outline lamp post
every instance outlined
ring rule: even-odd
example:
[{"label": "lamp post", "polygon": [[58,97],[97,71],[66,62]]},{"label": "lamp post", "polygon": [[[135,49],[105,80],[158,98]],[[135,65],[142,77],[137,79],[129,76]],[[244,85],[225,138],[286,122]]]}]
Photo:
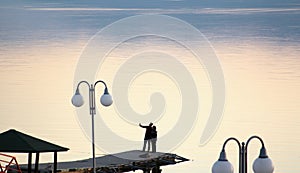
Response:
[{"label": "lamp post", "polygon": [[253,165],[253,169],[254,173],[271,173],[274,171],[274,167],[272,162],[270,158],[267,156],[266,151],[263,140],[260,137],[256,136],[251,136],[247,141],[246,143],[242,142],[242,143],[237,140],[236,138],[232,137],[227,139],[224,143],[218,161],[215,162],[212,168],[212,173],[233,173],[233,167],[231,163],[227,160],[225,149],[226,143],[232,140],[234,140],[238,144],[239,150],[239,173],[247,173],[247,148],[250,141],[255,138],[259,140],[261,142],[262,148],[261,146],[259,157],[254,161]]},{"label": "lamp post", "polygon": [[96,164],[95,155],[95,148],[94,129],[94,115],[96,114],[95,103],[96,105],[95,98],[95,88],[98,83],[102,83],[105,87],[104,92],[105,93],[101,96],[100,101],[103,106],[109,106],[111,105],[113,101],[111,96],[108,91],[107,86],[104,81],[100,80],[98,81],[97,81],[93,84],[91,84],[86,81],[80,81],[77,86],[76,91],[73,97],[72,98],[72,103],[75,107],[79,107],[83,105],[84,103],[83,97],[82,96],[79,91],[79,88],[80,84],[85,83],[89,88],[89,99],[90,113],[92,120],[92,143],[93,161],[93,172],[96,173],[96,169],[95,168]]}]

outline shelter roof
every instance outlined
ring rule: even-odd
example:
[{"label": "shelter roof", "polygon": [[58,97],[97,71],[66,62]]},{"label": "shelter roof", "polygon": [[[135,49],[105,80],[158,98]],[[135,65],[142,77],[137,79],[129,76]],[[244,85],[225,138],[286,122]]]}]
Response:
[{"label": "shelter roof", "polygon": [[4,132],[0,134],[0,152],[9,152],[24,153],[51,152],[57,152],[70,150],[68,148],[62,147],[58,145],[39,139],[15,130],[14,129],[10,129],[10,130]]}]

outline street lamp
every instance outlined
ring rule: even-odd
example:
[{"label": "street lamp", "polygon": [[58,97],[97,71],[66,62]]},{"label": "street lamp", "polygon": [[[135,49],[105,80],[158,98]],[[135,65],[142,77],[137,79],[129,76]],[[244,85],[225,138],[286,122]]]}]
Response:
[{"label": "street lamp", "polygon": [[100,81],[96,81],[94,84],[90,84],[86,81],[80,81],[77,86],[76,91],[73,97],[72,98],[72,103],[75,107],[79,107],[83,105],[84,103],[83,98],[79,91],[79,88],[80,84],[84,83],[88,85],[89,89],[89,99],[90,113],[92,120],[92,143],[93,161],[93,172],[96,173],[96,169],[95,168],[96,164],[95,155],[95,148],[94,129],[94,115],[96,114],[95,103],[96,105],[95,98],[95,88],[98,83],[100,83],[104,84],[105,88],[104,90],[104,94],[101,96],[100,101],[103,106],[110,106],[113,102],[112,98],[108,91],[107,87],[104,81],[98,80]]},{"label": "street lamp", "polygon": [[239,149],[239,173],[247,173],[247,148],[250,141],[255,138],[259,140],[260,141],[262,145],[259,156],[254,162],[253,165],[253,169],[254,173],[271,173],[274,171],[274,167],[272,162],[270,158],[267,156],[266,151],[263,140],[259,137],[257,136],[253,136],[248,139],[246,143],[243,142],[241,143],[235,138],[232,137],[227,139],[224,143],[218,161],[215,162],[212,168],[212,173],[233,173],[233,168],[232,164],[228,161],[226,156],[225,147],[228,141],[233,140],[237,142]]}]

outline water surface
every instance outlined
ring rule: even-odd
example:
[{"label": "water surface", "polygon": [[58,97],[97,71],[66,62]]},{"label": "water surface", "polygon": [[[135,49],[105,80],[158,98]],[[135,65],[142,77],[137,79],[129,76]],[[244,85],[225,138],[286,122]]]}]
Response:
[{"label": "water surface", "polygon": [[[291,1],[275,1],[271,3],[265,0],[265,4],[241,2],[236,4],[220,1],[205,4],[194,1],[165,1],[161,4],[155,1],[151,5],[148,1],[134,4],[122,4],[116,1],[108,2],[69,3],[64,1],[58,2],[37,2],[17,3],[2,1],[0,12],[0,65],[1,93],[0,109],[2,122],[1,131],[13,128],[70,148],[68,152],[59,154],[59,160],[64,161],[91,157],[90,143],[82,131],[70,99],[73,94],[73,79],[78,59],[88,40],[102,28],[120,19],[134,15],[149,14],[164,14],[184,20],[197,28],[207,37],[214,49],[222,67],[226,88],[226,99],[223,119],[215,135],[205,146],[199,146],[199,139],[207,118],[211,101],[211,91],[209,80],[205,74],[205,67],[198,65],[188,56],[181,60],[196,77],[198,90],[204,92],[199,95],[204,102],[203,109],[199,110],[199,117],[191,133],[185,141],[172,152],[194,160],[190,162],[164,168],[164,172],[210,172],[211,166],[217,159],[223,142],[230,136],[235,136],[244,141],[251,135],[257,134],[263,137],[269,154],[275,165],[275,172],[299,172],[300,155],[297,151],[300,141],[300,100],[299,86],[300,82],[300,16],[299,3]],[[167,99],[166,114],[157,122],[159,134],[163,135],[171,129],[178,115],[180,100],[180,95],[174,83],[163,75],[155,74],[146,74],[136,80],[129,89],[131,106],[138,112],[146,113],[149,109],[148,100],[149,94],[159,90]],[[177,52],[172,43],[157,39],[155,41],[145,39],[130,42],[111,54],[111,59],[105,62],[105,72],[100,71],[99,78],[104,78],[108,83],[112,83],[117,65],[122,62],[124,54],[130,53],[130,46],[135,45],[137,49],[146,46],[165,48],[184,58],[183,52]],[[128,123],[118,116],[117,112],[114,106],[110,109],[98,109],[113,131],[129,139],[138,140],[143,137],[143,131],[133,124]],[[233,145],[228,145],[228,156],[237,171],[237,148]],[[250,163],[258,156],[259,143],[254,141],[249,150]],[[43,154],[40,159],[44,162],[52,161],[52,154]],[[18,160],[26,162],[26,155],[19,155]],[[104,154],[101,150],[97,150],[98,155]],[[86,119],[90,118],[87,110]]]}]

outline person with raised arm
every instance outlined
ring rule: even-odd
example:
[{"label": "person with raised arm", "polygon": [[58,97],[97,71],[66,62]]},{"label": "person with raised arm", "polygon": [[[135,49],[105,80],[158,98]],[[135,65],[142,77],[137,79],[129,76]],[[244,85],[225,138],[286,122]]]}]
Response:
[{"label": "person with raised arm", "polygon": [[148,153],[150,150],[150,146],[151,134],[153,123],[151,122],[148,126],[144,126],[140,124],[142,123],[139,123],[139,126],[143,128],[146,128],[144,139],[144,142],[142,151],[145,151],[147,143],[148,145]]}]

